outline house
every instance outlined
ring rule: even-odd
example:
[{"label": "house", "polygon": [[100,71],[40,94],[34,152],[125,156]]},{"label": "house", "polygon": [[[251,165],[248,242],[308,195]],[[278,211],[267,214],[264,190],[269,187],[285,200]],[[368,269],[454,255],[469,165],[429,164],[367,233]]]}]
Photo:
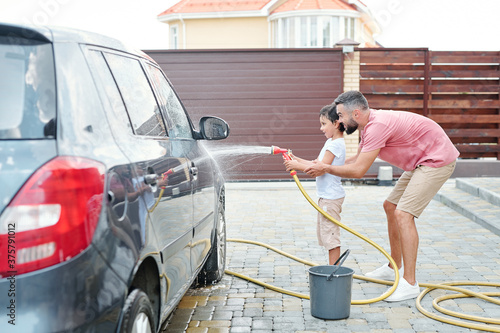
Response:
[{"label": "house", "polygon": [[368,8],[359,0],[227,0],[181,0],[157,16],[159,21],[169,24],[170,30],[169,42],[171,49],[278,48],[316,48],[333,47],[337,42],[347,38],[359,42],[361,47],[375,45],[374,34],[380,31]]}]

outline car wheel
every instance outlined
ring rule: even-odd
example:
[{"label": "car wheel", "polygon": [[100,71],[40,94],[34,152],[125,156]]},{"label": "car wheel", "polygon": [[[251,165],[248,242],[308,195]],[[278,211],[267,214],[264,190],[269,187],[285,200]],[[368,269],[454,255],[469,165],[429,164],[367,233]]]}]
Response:
[{"label": "car wheel", "polygon": [[225,270],[226,250],[226,225],[224,208],[221,201],[218,208],[217,225],[215,232],[215,235],[210,254],[204,266],[197,277],[195,285],[198,286],[205,286],[219,282],[222,278]]},{"label": "car wheel", "polygon": [[124,308],[124,314],[120,332],[125,333],[155,333],[153,309],[150,301],[147,295],[141,289],[134,289],[127,298]]}]

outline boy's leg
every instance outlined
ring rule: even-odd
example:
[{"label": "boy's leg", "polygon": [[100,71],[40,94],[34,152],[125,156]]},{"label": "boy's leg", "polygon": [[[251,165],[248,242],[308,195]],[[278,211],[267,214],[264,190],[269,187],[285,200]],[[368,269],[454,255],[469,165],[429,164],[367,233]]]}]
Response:
[{"label": "boy's leg", "polygon": [[[324,247],[328,250],[329,264],[333,264],[340,256],[340,227],[328,219],[318,212],[317,228],[318,244]],[[336,199],[328,199],[320,198],[318,202],[319,207],[329,214],[332,217],[338,221],[340,221],[340,215],[344,198]]]},{"label": "boy's leg", "polygon": [[329,250],[329,265],[334,265],[335,262],[339,259],[340,255],[340,246]]}]

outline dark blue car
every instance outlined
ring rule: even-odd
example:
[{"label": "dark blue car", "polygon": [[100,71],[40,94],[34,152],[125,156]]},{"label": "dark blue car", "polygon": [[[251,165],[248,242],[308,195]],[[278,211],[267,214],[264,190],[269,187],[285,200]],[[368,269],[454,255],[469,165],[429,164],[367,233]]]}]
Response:
[{"label": "dark blue car", "polygon": [[196,130],[169,81],[156,63],[144,53],[128,48],[118,41],[100,35],[67,29],[0,24],[0,332],[157,332],[192,283],[204,285],[220,281],[225,270],[225,247],[224,180],[215,162],[203,147],[203,141],[225,139],[229,133],[229,126],[217,117],[202,117]]}]

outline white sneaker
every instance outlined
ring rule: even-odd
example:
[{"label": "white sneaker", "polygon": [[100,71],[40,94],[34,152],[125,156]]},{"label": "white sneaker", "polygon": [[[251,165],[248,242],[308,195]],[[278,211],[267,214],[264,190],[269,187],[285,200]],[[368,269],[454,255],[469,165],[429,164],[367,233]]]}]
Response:
[{"label": "white sneaker", "polygon": [[[388,297],[384,299],[384,301],[391,302],[397,302],[410,299],[417,298],[420,293],[420,288],[417,281],[414,286],[410,284],[403,278],[401,278],[397,287],[395,291]],[[387,294],[388,292],[387,290],[383,295]]]},{"label": "white sneaker", "polygon": [[[384,280],[394,280],[395,278],[395,273],[393,269],[389,267],[388,263],[382,266],[371,272],[366,273],[365,276],[372,278]],[[401,275],[402,277],[402,268],[403,270],[402,266],[399,270],[400,277]]]}]

